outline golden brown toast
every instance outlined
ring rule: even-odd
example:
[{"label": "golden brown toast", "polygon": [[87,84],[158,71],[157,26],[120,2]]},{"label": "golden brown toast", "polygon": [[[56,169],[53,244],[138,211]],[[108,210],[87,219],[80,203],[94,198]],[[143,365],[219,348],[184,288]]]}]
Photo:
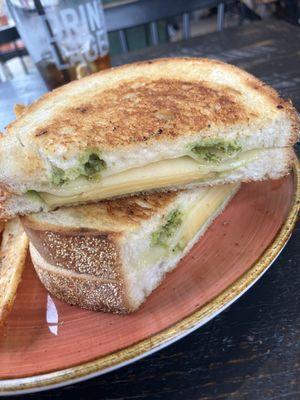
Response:
[{"label": "golden brown toast", "polygon": [[[281,98],[274,90],[241,69],[215,60],[190,58],[170,58],[131,64],[101,72],[71,83],[43,96],[27,108],[17,107],[17,120],[8,126],[0,141],[0,183],[3,194],[0,206],[0,217],[10,217],[17,213],[21,214],[52,209],[58,206],[88,202],[147,190],[178,189],[196,181],[199,185],[215,184],[283,176],[291,166],[292,157],[286,155],[297,138],[299,130],[299,120],[296,112],[290,102]],[[215,146],[217,153],[233,148],[233,153],[228,154],[230,161],[234,156],[251,151],[261,151],[252,160],[247,171],[243,170],[233,178],[216,176],[220,171],[220,166],[213,163],[213,158],[203,159],[205,170],[214,174],[214,179],[204,173],[178,182],[173,178],[167,181],[161,176],[162,183],[158,185],[157,171],[163,170],[158,166],[154,174],[152,183],[144,189],[139,183],[133,187],[128,186],[116,192],[115,188],[85,199],[75,198],[78,194],[88,192],[95,183],[109,185],[112,178],[125,172],[143,168],[158,162],[187,157],[199,161],[194,150],[200,147],[211,148]],[[256,166],[254,159],[264,159],[260,173],[249,173]],[[39,192],[34,201],[25,194]],[[117,186],[119,189],[122,181],[132,179],[126,176],[119,179]],[[52,199],[51,195],[66,198],[63,202]],[[270,165],[269,160],[279,158],[279,164]],[[210,150],[204,156],[211,155]]]},{"label": "golden brown toast", "polygon": [[55,153],[59,145],[66,146],[66,154],[82,151],[87,148],[99,147],[104,151],[124,146],[136,147],[139,143],[173,140],[184,135],[191,135],[207,129],[206,137],[214,135],[216,127],[221,134],[224,127],[239,124],[247,125],[250,121],[261,126],[270,119],[285,115],[295,124],[291,127],[290,144],[295,141],[299,128],[296,113],[291,103],[280,98],[275,90],[239,68],[215,60],[175,58],[177,59],[161,59],[131,64],[107,70],[68,84],[45,95],[25,110],[17,120],[8,126],[7,131],[13,134],[18,134],[27,141],[35,142],[50,153]]}]

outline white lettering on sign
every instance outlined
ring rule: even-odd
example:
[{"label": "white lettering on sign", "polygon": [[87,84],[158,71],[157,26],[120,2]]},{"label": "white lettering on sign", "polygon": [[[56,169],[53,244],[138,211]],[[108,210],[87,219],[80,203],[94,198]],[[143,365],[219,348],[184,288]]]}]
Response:
[{"label": "white lettering on sign", "polygon": [[96,30],[101,28],[100,8],[95,0],[93,3],[87,3],[86,6],[87,16],[88,14],[89,25],[92,32],[96,31]]},{"label": "white lettering on sign", "polygon": [[81,6],[80,4],[78,8],[79,16],[80,20],[83,26],[88,27],[87,16],[85,10],[85,8],[83,4],[81,4]]},{"label": "white lettering on sign", "polygon": [[64,28],[67,35],[77,34],[76,33],[80,25],[79,15],[75,9],[67,8],[60,11],[60,16],[62,25]]},{"label": "white lettering on sign", "polygon": [[[51,27],[52,36],[47,29],[49,44],[50,44],[52,57],[59,69],[69,68],[79,63],[92,62],[99,56],[107,55],[108,49],[108,41],[103,10],[102,5],[100,0],[96,0],[91,2],[86,1],[79,5],[74,7],[57,10],[46,11],[46,16],[42,16],[45,24],[47,20]],[[56,48],[59,48],[59,55]]]}]

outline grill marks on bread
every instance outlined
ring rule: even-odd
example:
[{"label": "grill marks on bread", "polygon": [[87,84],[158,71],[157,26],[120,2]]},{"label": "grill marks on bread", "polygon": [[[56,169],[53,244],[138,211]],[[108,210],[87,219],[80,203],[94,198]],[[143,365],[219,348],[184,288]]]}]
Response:
[{"label": "grill marks on bread", "polygon": [[[170,192],[156,193],[140,195],[108,201],[102,202],[107,214],[112,220],[121,221],[126,224],[131,224],[136,225],[143,221],[151,218],[160,209],[168,206],[178,194],[180,191],[178,192]],[[98,205],[95,205],[95,210],[90,211],[96,211]]]},{"label": "grill marks on bread", "polygon": [[180,190],[171,192],[161,192],[136,195],[122,198],[102,201],[96,204],[81,205],[40,214],[37,217],[33,214],[22,217],[26,225],[39,230],[53,230],[53,221],[60,221],[63,217],[64,223],[64,228],[60,229],[61,232],[73,230],[77,234],[87,232],[92,230],[99,233],[121,232],[128,229],[137,227],[140,223],[149,219],[160,210],[166,208],[181,192]]},{"label": "grill marks on bread", "polygon": [[124,82],[114,89],[107,89],[101,93],[96,93],[80,104],[62,109],[60,113],[43,126],[43,135],[39,134],[40,130],[35,135],[42,145],[49,148],[53,145],[63,144],[67,146],[77,144],[83,147],[98,147],[102,149],[142,142],[170,138],[175,138],[185,132],[192,133],[208,128],[207,121],[211,124],[231,124],[245,121],[250,114],[243,104],[240,92],[226,86],[210,84],[203,81],[197,82],[163,78],[155,80],[142,79]]}]

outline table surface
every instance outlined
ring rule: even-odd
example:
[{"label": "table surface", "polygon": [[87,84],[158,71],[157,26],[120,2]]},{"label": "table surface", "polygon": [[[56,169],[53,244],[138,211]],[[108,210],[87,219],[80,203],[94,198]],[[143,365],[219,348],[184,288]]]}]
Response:
[{"label": "table surface", "polygon": [[[204,400],[213,399],[279,399],[292,400],[300,398],[300,260],[298,243],[299,226],[285,248],[272,267],[260,280],[257,284],[227,310],[210,322],[190,335],[153,355],[116,371],[94,379],[63,388],[15,398],[38,399],[123,399],[200,399]],[[121,56],[112,60],[115,65],[137,60],[168,56],[202,56],[220,59],[244,68],[274,87],[285,97],[291,98],[297,108],[300,109],[300,29],[282,22],[265,21],[171,44],[166,44]],[[13,119],[12,107],[14,103],[30,103],[47,89],[36,74],[30,74],[0,85],[0,114],[1,128]]]}]

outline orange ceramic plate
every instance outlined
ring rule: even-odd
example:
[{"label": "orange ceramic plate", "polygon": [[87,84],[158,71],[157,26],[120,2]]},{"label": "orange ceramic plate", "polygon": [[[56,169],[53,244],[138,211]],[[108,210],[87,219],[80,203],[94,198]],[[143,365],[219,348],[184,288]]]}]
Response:
[{"label": "orange ceramic plate", "polygon": [[27,392],[58,386],[77,381],[101,374],[144,356],[176,340],[202,325],[229,305],[251,286],[266,270],[279,253],[290,236],[297,214],[297,197],[299,200],[299,179],[296,167],[294,173],[281,180],[245,184],[231,202],[222,215],[218,217],[202,239],[182,261],[175,271],[169,274],[160,287],[154,292],[137,312],[128,316],[122,316],[91,312],[67,305],[48,295],[36,276],[28,258],[24,277],[19,289],[15,305],[6,327],[1,333],[0,344],[0,393]]}]

